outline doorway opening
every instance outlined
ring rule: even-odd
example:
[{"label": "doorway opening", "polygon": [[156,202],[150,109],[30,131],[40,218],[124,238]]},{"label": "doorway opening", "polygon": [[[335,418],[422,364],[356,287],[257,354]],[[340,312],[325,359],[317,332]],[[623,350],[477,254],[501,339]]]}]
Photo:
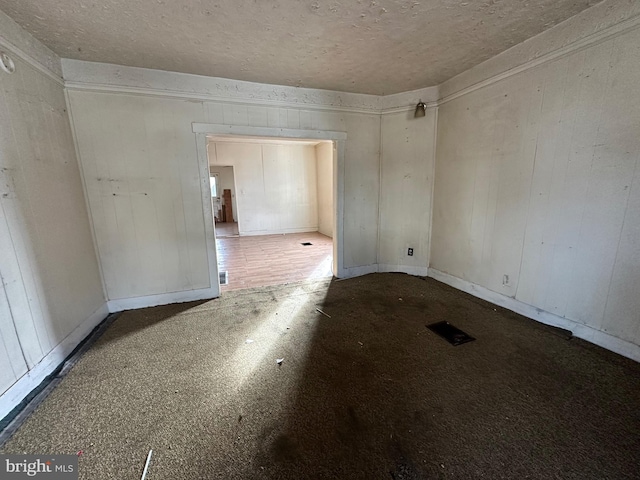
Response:
[{"label": "doorway opening", "polygon": [[309,279],[332,277],[334,264],[336,210],[334,202],[334,193],[336,189],[334,173],[337,151],[335,142],[330,140],[290,138],[272,138],[253,136],[207,135],[207,155],[210,176],[216,255],[222,291],[289,283]]},{"label": "doorway opening", "polygon": [[209,165],[210,175],[212,209],[215,226],[215,232],[216,238],[231,237],[239,236],[238,223],[238,211],[237,206],[234,167],[223,165]]}]

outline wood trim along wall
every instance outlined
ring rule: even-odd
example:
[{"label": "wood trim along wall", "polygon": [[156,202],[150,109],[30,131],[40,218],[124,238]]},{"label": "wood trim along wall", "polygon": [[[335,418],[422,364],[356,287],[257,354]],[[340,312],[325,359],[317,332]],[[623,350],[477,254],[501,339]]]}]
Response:
[{"label": "wood trim along wall", "polygon": [[574,336],[592,343],[631,359],[640,362],[640,346],[613,336],[578,322],[562,317],[527,304],[508,296],[498,293],[476,284],[429,267],[428,276],[448,285],[494,304],[544,324],[570,330]]}]

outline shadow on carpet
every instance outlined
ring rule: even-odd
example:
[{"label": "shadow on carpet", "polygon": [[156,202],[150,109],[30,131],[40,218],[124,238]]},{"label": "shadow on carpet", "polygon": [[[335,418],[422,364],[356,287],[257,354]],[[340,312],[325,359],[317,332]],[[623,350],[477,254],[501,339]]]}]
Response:
[{"label": "shadow on carpet", "polygon": [[[151,308],[123,313],[6,445],[2,453],[75,453],[80,450],[80,479],[139,479],[148,449],[155,450],[147,479],[470,479],[569,479],[636,478],[640,459],[640,365],[636,363],[428,279],[398,274],[374,274],[350,280],[310,282],[230,293],[214,301]],[[425,326],[438,321],[448,321],[477,340],[454,347]]]}]

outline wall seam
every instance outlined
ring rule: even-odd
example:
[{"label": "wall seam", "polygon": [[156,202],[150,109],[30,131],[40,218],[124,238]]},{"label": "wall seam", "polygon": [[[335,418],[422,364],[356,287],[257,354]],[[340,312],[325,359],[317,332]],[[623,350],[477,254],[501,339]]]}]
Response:
[{"label": "wall seam", "polygon": [[382,115],[379,115],[379,138],[378,167],[379,183],[378,187],[377,210],[377,221],[378,219],[376,242],[376,265],[380,264],[381,243],[380,243],[382,223],[381,218],[381,208],[382,186],[383,151],[383,119]]},{"label": "wall seam", "polygon": [[[11,305],[9,301],[8,295],[6,291],[6,284],[2,273],[0,270],[0,281],[2,285],[2,290],[7,303],[7,308],[9,309],[9,313],[11,317],[11,321],[16,337],[20,350],[21,354],[28,372],[33,367],[29,367],[29,362],[26,357],[22,343],[16,324],[15,319]],[[10,364],[16,378],[18,379],[22,376],[17,374],[12,364]],[[8,350],[5,345],[5,350],[9,351]]]},{"label": "wall seam", "polygon": [[630,200],[634,182],[637,177],[639,160],[637,158],[634,167],[634,173],[632,179],[631,186],[628,190],[622,222],[621,223],[620,232],[618,236],[618,242],[616,247],[616,251],[608,284],[607,294],[603,311],[603,313],[599,330],[605,331],[604,326],[608,305],[609,303],[613,279],[618,261],[618,257],[626,220]]},{"label": "wall seam", "polygon": [[67,108],[67,114],[69,121],[72,138],[76,155],[76,160],[79,170],[88,217],[94,249],[102,286],[104,301],[106,302],[109,300],[106,287],[106,282],[101,259],[102,257],[99,252],[99,248],[93,218],[93,212],[89,200],[84,169],[80,157],[80,152],[75,123],[73,119],[71,100],[67,89],[63,89]]},{"label": "wall seam", "polygon": [[439,108],[436,106],[434,109],[434,129],[432,153],[433,157],[432,161],[431,178],[430,184],[431,190],[430,198],[429,221],[428,245],[427,254],[427,260],[426,264],[427,270],[431,265],[431,258],[433,223],[434,204],[435,192],[435,180],[437,157],[438,119]]}]

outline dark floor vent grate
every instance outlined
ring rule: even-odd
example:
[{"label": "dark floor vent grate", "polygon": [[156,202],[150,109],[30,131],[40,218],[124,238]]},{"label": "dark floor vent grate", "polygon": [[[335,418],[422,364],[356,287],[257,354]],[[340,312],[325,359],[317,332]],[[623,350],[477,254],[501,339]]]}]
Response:
[{"label": "dark floor vent grate", "polygon": [[310,242],[304,242],[300,244],[303,246],[312,246],[312,243]]},{"label": "dark floor vent grate", "polygon": [[442,337],[454,346],[457,346],[469,342],[474,341],[475,339],[446,321],[442,321],[427,326],[427,328]]},{"label": "dark floor vent grate", "polygon": [[220,286],[221,285],[228,285],[228,271],[223,271],[219,273]]}]

